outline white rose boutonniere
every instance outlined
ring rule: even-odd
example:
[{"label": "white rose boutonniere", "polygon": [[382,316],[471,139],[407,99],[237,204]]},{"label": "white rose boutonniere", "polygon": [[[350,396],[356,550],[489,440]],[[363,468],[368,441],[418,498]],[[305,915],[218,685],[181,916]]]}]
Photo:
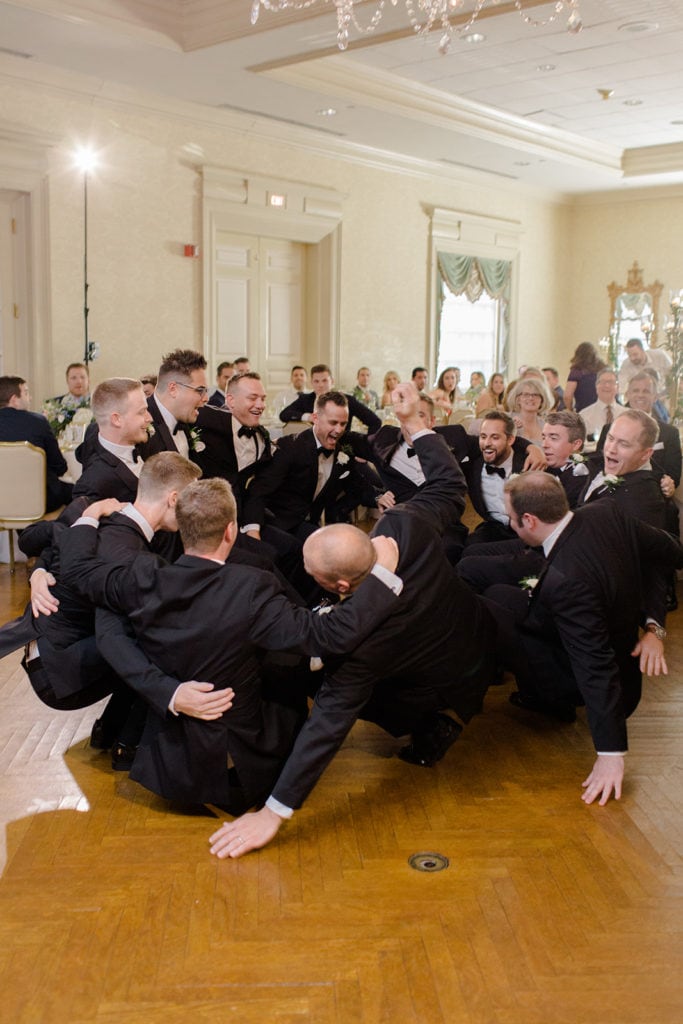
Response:
[{"label": "white rose boutonniere", "polygon": [[148,438],[150,439],[155,436],[156,432],[154,425],[150,422],[146,427]]},{"label": "white rose boutonniere", "polygon": [[610,494],[614,492],[624,481],[624,478],[613,474],[604,475],[604,485]]},{"label": "white rose boutonniere", "polygon": [[349,461],[349,457],[342,449],[337,456],[337,462],[341,465],[346,465]]},{"label": "white rose boutonniere", "polygon": [[539,582],[539,576],[529,576],[521,579],[519,582],[520,587],[528,591],[530,596],[533,591]]},{"label": "white rose boutonniere", "polygon": [[189,445],[191,450],[197,453],[205,451],[206,447],[205,443],[201,440],[201,432],[199,428],[194,427],[189,430]]},{"label": "white rose boutonniere", "polygon": [[590,474],[588,468],[585,464],[586,462],[586,457],[580,452],[573,452],[569,460],[572,464],[572,474],[575,476],[582,476]]}]

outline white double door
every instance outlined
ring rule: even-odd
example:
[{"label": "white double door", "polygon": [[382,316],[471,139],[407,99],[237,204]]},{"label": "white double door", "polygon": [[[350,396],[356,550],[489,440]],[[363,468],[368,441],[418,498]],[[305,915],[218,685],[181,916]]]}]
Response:
[{"label": "white double door", "polygon": [[247,355],[254,369],[261,373],[266,389],[271,396],[288,385],[292,365],[299,363],[306,365],[307,347],[306,342],[305,297],[307,245],[299,242],[217,231],[214,254],[215,313],[215,361]]}]

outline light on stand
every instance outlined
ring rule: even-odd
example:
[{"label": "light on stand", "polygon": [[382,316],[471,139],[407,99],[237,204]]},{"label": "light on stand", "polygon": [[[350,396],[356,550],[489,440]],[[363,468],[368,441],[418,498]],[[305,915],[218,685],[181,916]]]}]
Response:
[{"label": "light on stand", "polygon": [[87,368],[93,356],[93,348],[89,341],[88,316],[89,312],[88,299],[88,176],[98,165],[97,153],[89,147],[79,147],[74,154],[74,163],[77,169],[83,172],[84,230],[84,260],[83,264],[84,296],[84,362]]}]

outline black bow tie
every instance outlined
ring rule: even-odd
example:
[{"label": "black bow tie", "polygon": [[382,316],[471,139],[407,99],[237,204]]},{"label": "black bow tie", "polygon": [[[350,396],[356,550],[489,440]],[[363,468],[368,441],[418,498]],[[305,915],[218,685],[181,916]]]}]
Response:
[{"label": "black bow tie", "polygon": [[318,450],[318,455],[324,458],[328,458],[334,454],[334,449],[331,450],[321,447]]},{"label": "black bow tie", "polygon": [[504,467],[499,467],[486,463],[485,468],[488,475],[497,475],[504,480],[506,475]]},{"label": "black bow tie", "polygon": [[183,425],[178,421],[175,426],[173,430],[173,435],[174,437],[177,433],[182,431]]},{"label": "black bow tie", "polygon": [[132,453],[133,462],[135,463],[139,462],[140,456],[138,452],[135,448],[133,448]]},{"label": "black bow tie", "polygon": [[253,438],[257,433],[257,428],[243,425],[239,428],[238,433],[238,437],[244,437]]},{"label": "black bow tie", "polygon": [[410,458],[415,457],[416,453],[415,449],[412,447],[407,447],[406,450],[407,456]]}]

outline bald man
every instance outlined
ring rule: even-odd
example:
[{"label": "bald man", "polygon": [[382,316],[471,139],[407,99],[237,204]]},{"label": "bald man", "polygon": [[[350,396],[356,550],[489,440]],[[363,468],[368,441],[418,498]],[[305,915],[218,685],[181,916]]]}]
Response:
[{"label": "bald man", "polygon": [[[485,605],[455,578],[442,550],[442,534],[464,490],[464,479],[443,438],[425,428],[419,415],[419,395],[413,384],[400,384],[393,395],[394,407],[417,452],[427,481],[410,502],[387,510],[372,535],[393,538],[399,546],[398,569],[404,588],[389,616],[350,655],[328,659],[313,709],[265,806],[258,813],[244,815],[211,836],[211,852],[220,857],[237,857],[270,841],[281,825],[307,797],[358,717],[377,723],[396,737],[412,733],[411,742],[398,752],[403,761],[431,768],[458,738],[464,723],[480,710],[487,685],[494,676],[494,623]],[[353,592],[367,575],[372,556],[370,539],[351,525],[338,524],[321,529],[309,537],[304,546],[305,569],[324,587],[343,596]]]}]

